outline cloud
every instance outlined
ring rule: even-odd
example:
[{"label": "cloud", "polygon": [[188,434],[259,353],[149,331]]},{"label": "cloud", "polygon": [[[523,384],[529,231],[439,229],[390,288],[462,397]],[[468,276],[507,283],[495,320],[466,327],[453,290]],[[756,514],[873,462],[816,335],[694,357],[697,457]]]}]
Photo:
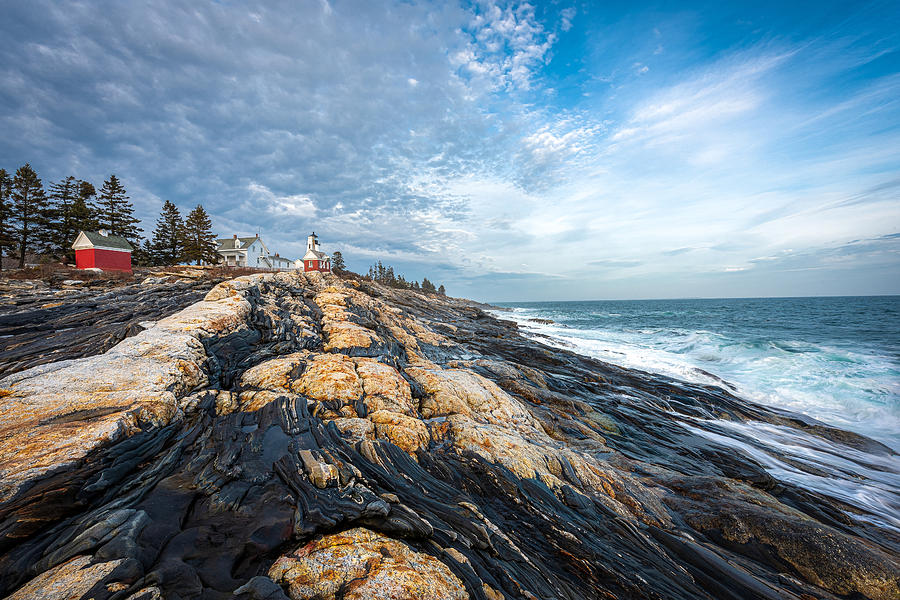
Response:
[{"label": "cloud", "polygon": [[247,209],[259,210],[260,208],[274,215],[282,217],[294,217],[313,218],[317,216],[318,209],[309,196],[296,194],[287,196],[278,196],[265,186],[257,183],[250,183],[247,187],[252,204]]},{"label": "cloud", "polygon": [[634,267],[642,265],[643,261],[631,260],[598,259],[586,262],[586,264],[590,266],[606,267],[611,268],[623,268]]},{"label": "cloud", "polygon": [[30,161],[47,184],[71,174],[100,183],[113,172],[123,180],[149,232],[165,197],[185,209],[204,204],[219,234],[261,231],[270,247],[289,257],[303,252],[306,234],[314,228],[327,251],[342,249],[351,267],[363,270],[380,257],[412,279],[438,274],[462,295],[576,298],[715,294],[717,276],[728,285],[779,269],[808,269],[835,290],[855,265],[871,284],[898,260],[888,237],[896,230],[900,134],[900,76],[877,68],[892,55],[890,35],[873,40],[843,30],[839,15],[823,17],[806,39],[795,31],[775,30],[748,37],[715,15],[632,10],[623,19],[601,7],[550,7],[522,2],[329,2],[325,0],[180,4],[171,0],[72,2],[37,1],[6,6],[0,51],[0,164],[9,170]]},{"label": "cloud", "polygon": [[576,15],[577,10],[573,7],[564,8],[560,13],[561,24],[560,25],[561,30],[565,32],[568,31],[572,28],[574,18]]},{"label": "cloud", "polygon": [[469,42],[452,56],[454,64],[458,66],[460,75],[466,79],[477,88],[500,89],[530,89],[535,70],[544,64],[548,53],[556,39],[555,34],[547,32],[541,23],[536,19],[534,7],[527,3],[510,3],[504,6],[491,2],[478,2],[476,6],[475,13],[462,30],[469,38]]}]

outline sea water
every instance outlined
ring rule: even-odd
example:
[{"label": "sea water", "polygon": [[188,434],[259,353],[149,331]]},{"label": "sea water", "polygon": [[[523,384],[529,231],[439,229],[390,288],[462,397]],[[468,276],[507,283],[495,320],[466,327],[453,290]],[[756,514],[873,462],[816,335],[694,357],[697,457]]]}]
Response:
[{"label": "sea water", "polygon": [[[516,321],[525,336],[628,368],[669,375],[684,380],[720,386],[744,399],[805,415],[824,423],[872,437],[900,453],[900,296],[748,299],[703,299],[523,303],[504,303],[495,316]],[[860,510],[846,513],[851,520],[900,532],[900,456],[883,452],[869,453],[791,428],[759,422],[738,422],[714,419],[684,427],[746,455],[778,479],[812,490]]]},{"label": "sea water", "polygon": [[498,304],[511,309],[496,316],[516,321],[526,334],[544,334],[541,340],[621,366],[670,375],[682,379],[728,387],[739,396],[764,404],[800,413],[835,426],[869,436],[900,452],[900,296],[744,299],[701,299],[520,303]]}]

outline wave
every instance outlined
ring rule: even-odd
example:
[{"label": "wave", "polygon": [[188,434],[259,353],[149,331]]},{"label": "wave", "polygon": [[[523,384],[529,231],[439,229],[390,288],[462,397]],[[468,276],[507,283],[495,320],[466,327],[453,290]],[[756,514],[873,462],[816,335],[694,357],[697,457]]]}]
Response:
[{"label": "wave", "polygon": [[[623,367],[664,374],[687,381],[723,387],[757,403],[790,410],[876,439],[900,451],[900,370],[895,357],[862,344],[853,346],[819,343],[798,339],[771,339],[752,331],[731,335],[706,329],[691,329],[679,327],[648,327],[632,323],[624,325],[590,316],[603,311],[584,312],[519,308],[503,316],[515,320],[525,335],[540,336],[542,342],[571,350]],[[550,319],[552,324],[533,320]]]}]

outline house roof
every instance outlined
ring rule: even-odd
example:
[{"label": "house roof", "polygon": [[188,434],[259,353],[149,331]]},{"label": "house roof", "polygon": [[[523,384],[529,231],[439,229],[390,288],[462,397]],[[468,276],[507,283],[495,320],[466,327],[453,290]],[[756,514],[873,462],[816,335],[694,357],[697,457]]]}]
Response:
[{"label": "house roof", "polygon": [[324,252],[308,249],[302,260],[329,260],[329,256]]},{"label": "house roof", "polygon": [[257,235],[251,237],[225,238],[217,239],[218,246],[217,250],[231,250],[246,249],[254,242],[260,239]]},{"label": "house roof", "polygon": [[[79,236],[83,234],[92,245],[96,247],[119,249],[130,252],[134,249],[125,238],[111,234],[103,235],[98,232],[81,231]],[[76,244],[78,240],[76,237]]]}]

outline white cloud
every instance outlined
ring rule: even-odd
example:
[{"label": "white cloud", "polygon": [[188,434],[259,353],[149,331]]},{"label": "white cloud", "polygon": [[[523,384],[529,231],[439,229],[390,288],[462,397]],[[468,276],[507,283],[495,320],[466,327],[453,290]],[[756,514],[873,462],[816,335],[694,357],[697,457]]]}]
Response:
[{"label": "white cloud", "polygon": [[574,18],[576,14],[576,9],[573,7],[569,7],[564,9],[560,12],[561,22],[561,28],[563,32],[569,31],[572,27]]},{"label": "white cloud", "polygon": [[278,216],[291,216],[307,218],[313,218],[317,216],[318,209],[310,197],[306,195],[298,195],[278,196],[264,185],[256,183],[250,183],[247,187],[253,207],[257,209],[261,206],[265,211]]}]

